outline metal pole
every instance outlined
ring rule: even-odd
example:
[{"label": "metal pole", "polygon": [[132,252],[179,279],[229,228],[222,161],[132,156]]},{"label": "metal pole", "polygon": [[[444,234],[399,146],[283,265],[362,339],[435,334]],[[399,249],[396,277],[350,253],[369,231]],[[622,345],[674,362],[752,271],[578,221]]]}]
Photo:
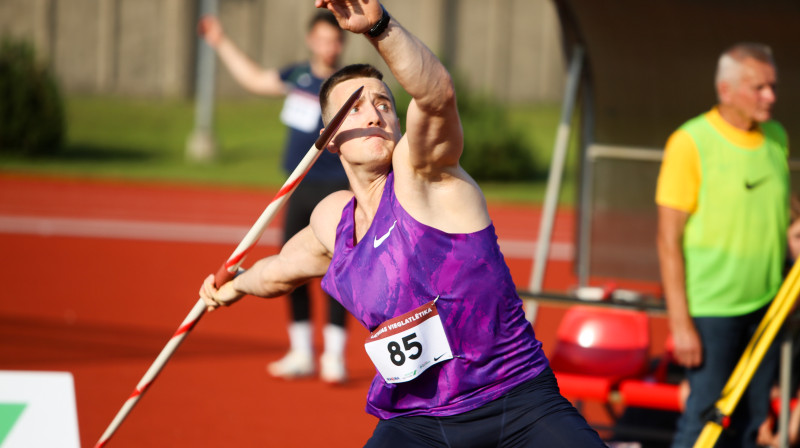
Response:
[{"label": "metal pole", "polygon": [[779,443],[780,448],[789,448],[789,428],[791,411],[790,404],[795,391],[791,389],[792,385],[794,343],[800,331],[800,315],[796,312],[792,312],[784,326],[784,335],[780,352],[780,372],[779,381],[781,402],[778,421]]},{"label": "metal pole", "polygon": [[[541,292],[550,245],[552,231],[561,185],[561,181],[569,142],[571,121],[577,96],[578,86],[582,68],[584,51],[581,46],[575,45],[568,72],[568,78],[562,108],[561,118],[556,135],[546,191],[546,195],[541,217],[535,255],[529,289],[533,294]],[[526,316],[531,323],[535,320],[536,306],[534,301],[529,301],[526,305]]]},{"label": "metal pole", "polygon": [[569,69],[567,82],[561,117],[556,136],[543,209],[540,221],[540,227],[529,290],[534,293],[541,292],[554,221],[561,185],[561,181],[568,145],[570,133],[570,125],[577,95],[578,86],[583,60],[583,48],[577,45],[574,49]]},{"label": "metal pole", "polygon": [[[211,47],[198,35],[196,73],[196,86],[195,127],[189,137],[187,144],[187,156],[190,160],[199,161],[210,161],[216,157],[216,143],[213,132],[214,110],[214,98],[216,55]],[[217,15],[218,9],[218,0],[200,0],[199,5],[200,16],[208,14]]]},{"label": "metal pole", "polygon": [[579,286],[587,286],[589,282],[591,258],[592,215],[593,201],[594,161],[589,150],[594,141],[594,128],[595,122],[592,85],[587,80],[583,85],[584,93],[582,99],[581,172],[581,179],[579,196],[577,245],[576,264]]},{"label": "metal pole", "polygon": [[789,436],[788,432],[789,426],[789,415],[790,411],[789,402],[791,398],[790,384],[791,384],[792,345],[793,333],[789,328],[784,328],[785,332],[780,351],[780,372],[779,379],[781,403],[780,406],[780,412],[778,421],[779,439],[779,448],[789,448]]}]

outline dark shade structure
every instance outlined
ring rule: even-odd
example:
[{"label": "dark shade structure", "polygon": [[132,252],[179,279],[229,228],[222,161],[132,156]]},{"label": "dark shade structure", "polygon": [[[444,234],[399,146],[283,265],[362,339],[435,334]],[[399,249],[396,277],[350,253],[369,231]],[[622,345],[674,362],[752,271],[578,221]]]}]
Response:
[{"label": "dark shade structure", "polygon": [[745,41],[761,42],[772,46],[778,69],[778,99],[773,116],[787,128],[791,144],[800,137],[800,2],[793,0],[769,0],[760,2],[739,0],[660,0],[644,2],[633,0],[596,1],[592,0],[554,0],[562,27],[564,50],[568,60],[576,45],[582,46],[586,54],[580,96],[581,122],[581,220],[579,227],[577,266],[582,284],[592,277],[614,277],[657,281],[659,277],[655,244],[656,210],[653,200],[661,150],[671,132],[688,119],[710,109],[716,102],[714,75],[718,55],[734,43]]}]

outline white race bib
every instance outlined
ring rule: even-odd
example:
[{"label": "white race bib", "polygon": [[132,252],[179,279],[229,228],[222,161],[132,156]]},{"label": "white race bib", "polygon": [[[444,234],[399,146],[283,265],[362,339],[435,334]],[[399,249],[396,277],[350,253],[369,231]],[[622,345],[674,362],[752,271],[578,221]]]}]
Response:
[{"label": "white race bib", "polygon": [[417,308],[383,323],[366,338],[365,347],[367,353],[383,378],[388,383],[397,383],[411,381],[433,365],[453,358],[452,352],[446,337],[442,322],[435,305],[436,299]]},{"label": "white race bib", "polygon": [[286,125],[297,130],[309,133],[319,131],[319,120],[321,115],[321,111],[318,97],[294,88],[286,97],[280,116],[281,121]]}]

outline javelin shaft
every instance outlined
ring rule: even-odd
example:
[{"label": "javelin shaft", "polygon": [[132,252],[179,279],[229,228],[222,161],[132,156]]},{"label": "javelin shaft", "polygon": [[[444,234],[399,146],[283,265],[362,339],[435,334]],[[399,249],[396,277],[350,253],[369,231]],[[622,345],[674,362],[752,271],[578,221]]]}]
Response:
[{"label": "javelin shaft", "polygon": [[312,146],[285,183],[245,236],[237,247],[215,275],[215,283],[218,287],[232,279],[247,255],[257,243],[265,230],[305,176],[308,170],[323,152]]},{"label": "javelin shaft", "polygon": [[200,319],[206,310],[206,306],[201,298],[194,306],[190,312],[181,324],[178,329],[145,373],[130,396],[116,415],[95,446],[95,448],[102,448],[116,431],[144,393],[148,390],[150,386],[155,380],[167,362],[175,352],[188,334],[191,329]]},{"label": "javelin shaft", "polygon": [[[218,287],[232,279],[249,251],[253,248],[270,223],[328,144],[346,117],[347,112],[359,98],[364,86],[357,89],[343,105],[292,173],[276,195],[228,259],[215,275],[215,283]],[[195,305],[152,364],[94,447],[102,448],[113,435],[141,397],[149,388],[168,361],[194,326],[199,322],[207,308],[201,298]]]}]

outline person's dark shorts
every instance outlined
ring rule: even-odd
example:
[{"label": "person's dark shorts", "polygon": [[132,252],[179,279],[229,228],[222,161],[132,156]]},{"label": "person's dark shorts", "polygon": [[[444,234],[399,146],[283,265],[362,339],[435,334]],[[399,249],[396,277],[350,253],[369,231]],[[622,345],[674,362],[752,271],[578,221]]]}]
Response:
[{"label": "person's dark shorts", "polygon": [[502,397],[474,410],[459,415],[443,417],[420,416],[400,417],[379,421],[372,436],[364,447],[371,448],[401,447],[405,448],[424,447],[450,447],[454,448],[487,447],[606,447],[595,430],[591,428],[570,402],[560,395],[554,375],[549,368],[535,378],[520,385]]}]

